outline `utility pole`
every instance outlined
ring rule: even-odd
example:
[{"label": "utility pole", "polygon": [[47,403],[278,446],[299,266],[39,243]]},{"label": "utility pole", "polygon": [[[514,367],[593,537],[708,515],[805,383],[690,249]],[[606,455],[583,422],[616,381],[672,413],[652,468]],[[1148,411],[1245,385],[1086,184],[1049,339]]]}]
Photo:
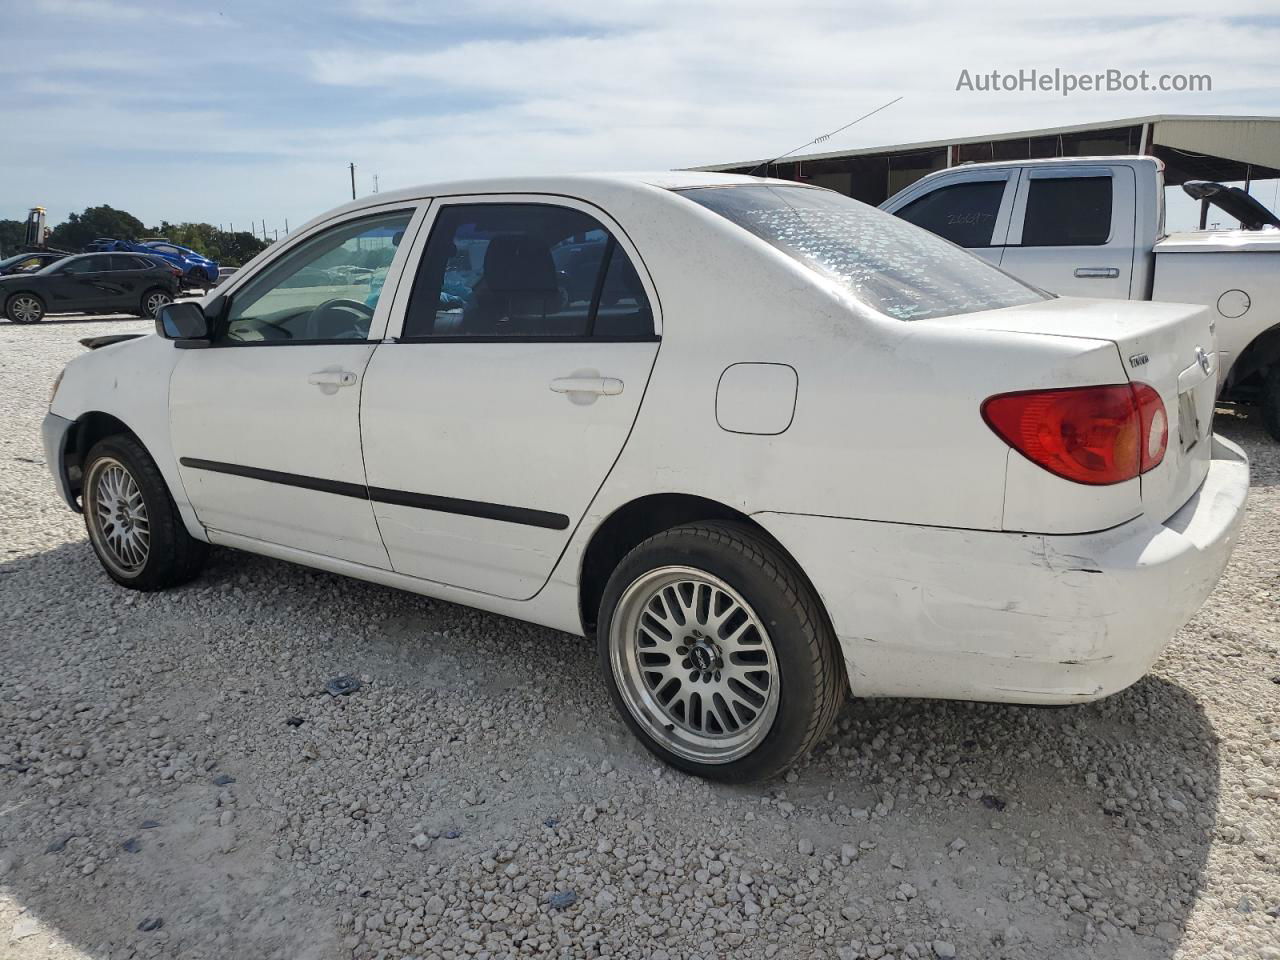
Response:
[{"label": "utility pole", "polygon": [[376,172],[373,176],[373,191],[376,195],[379,191],[379,176]]},{"label": "utility pole", "polygon": [[265,223],[265,218],[262,222],[262,226],[263,238],[264,242],[268,242],[267,229]]},{"label": "utility pole", "polygon": [[351,196],[354,201],[356,198],[355,173],[355,166],[354,162],[349,163],[351,183]]},{"label": "utility pole", "polygon": [[288,221],[286,216],[285,221],[285,228],[286,236],[288,235],[289,231],[289,226]]}]

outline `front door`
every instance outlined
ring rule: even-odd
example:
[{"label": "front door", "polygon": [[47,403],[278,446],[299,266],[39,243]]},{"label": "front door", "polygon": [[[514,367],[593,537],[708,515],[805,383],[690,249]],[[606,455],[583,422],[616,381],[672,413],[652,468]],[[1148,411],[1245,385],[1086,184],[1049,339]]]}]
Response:
[{"label": "front door", "polygon": [[1010,220],[1016,177],[1006,170],[962,169],[922,181],[916,187],[905,190],[883,205],[886,211],[943,237],[997,265],[1001,263]]},{"label": "front door", "polygon": [[290,248],[228,291],[213,345],[185,351],[172,376],[170,390],[171,430],[185,490],[199,519],[215,533],[219,531],[375,567],[389,566],[365,487],[359,428],[360,393],[368,362],[385,327],[388,305],[381,296],[385,281],[397,277],[405,254],[399,244],[416,211],[399,207],[340,221],[293,242]]},{"label": "front door", "polygon": [[107,307],[110,300],[101,283],[102,277],[108,273],[110,266],[110,257],[106,253],[69,258],[51,277],[47,287],[49,294],[48,312],[90,311]]},{"label": "front door", "polygon": [[394,313],[405,316],[398,340],[378,347],[366,373],[362,410],[364,449],[370,495],[392,566],[400,573],[508,598],[528,599],[542,587],[621,450],[637,414],[659,345],[652,291],[636,269],[639,259],[596,209],[562,198],[454,198],[439,208],[411,289],[406,277]]}]

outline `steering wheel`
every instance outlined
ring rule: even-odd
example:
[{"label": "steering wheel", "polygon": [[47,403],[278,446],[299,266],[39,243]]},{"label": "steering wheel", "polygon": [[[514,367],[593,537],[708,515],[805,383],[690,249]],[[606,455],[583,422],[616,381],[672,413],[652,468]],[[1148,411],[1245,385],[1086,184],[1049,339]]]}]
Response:
[{"label": "steering wheel", "polygon": [[[308,316],[305,326],[307,340],[349,339],[364,339],[367,335],[370,322],[375,312],[373,308],[362,302],[347,298],[334,298],[323,302],[314,308]],[[328,322],[342,319],[345,314],[352,321],[349,331],[335,333],[328,329]],[[362,331],[360,321],[364,321]]]}]

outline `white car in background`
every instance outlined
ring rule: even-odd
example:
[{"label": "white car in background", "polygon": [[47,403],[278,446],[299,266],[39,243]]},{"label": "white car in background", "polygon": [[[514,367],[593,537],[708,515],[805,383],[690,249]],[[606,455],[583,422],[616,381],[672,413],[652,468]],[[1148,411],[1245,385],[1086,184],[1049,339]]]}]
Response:
[{"label": "white car in background", "polygon": [[[111,578],[136,590],[172,587],[197,574],[208,542],[243,549],[597,637],[602,670],[621,714],[649,750],[700,776],[736,781],[775,775],[821,740],[845,695],[946,697],[1044,704],[1087,702],[1136,682],[1213,588],[1236,540],[1249,480],[1242,451],[1212,434],[1216,375],[1209,313],[1201,306],[1053,299],[923,230],[828,190],[744,177],[678,173],[474,181],[385,193],[333,210],[272,246],[202,302],[168,306],[154,335],[84,353],[65,368],[44,427],[49,464]],[[369,249],[391,245],[390,267],[380,288],[303,284],[294,277],[365,261]]]}]

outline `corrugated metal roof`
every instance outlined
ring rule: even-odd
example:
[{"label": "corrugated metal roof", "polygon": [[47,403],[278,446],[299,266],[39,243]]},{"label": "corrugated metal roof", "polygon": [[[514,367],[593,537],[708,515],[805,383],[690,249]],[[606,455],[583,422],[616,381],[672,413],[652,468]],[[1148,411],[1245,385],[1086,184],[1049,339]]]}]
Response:
[{"label": "corrugated metal roof", "polygon": [[[1270,168],[1280,168],[1280,117],[1209,115],[1151,115],[1091,123],[977,136],[953,138],[789,156],[784,163],[923,152],[961,145],[1103,132],[1152,123],[1152,143],[1195,153],[1217,156]],[[767,158],[729,163],[712,164],[689,169],[704,171],[727,171],[753,167],[764,163]]]}]

